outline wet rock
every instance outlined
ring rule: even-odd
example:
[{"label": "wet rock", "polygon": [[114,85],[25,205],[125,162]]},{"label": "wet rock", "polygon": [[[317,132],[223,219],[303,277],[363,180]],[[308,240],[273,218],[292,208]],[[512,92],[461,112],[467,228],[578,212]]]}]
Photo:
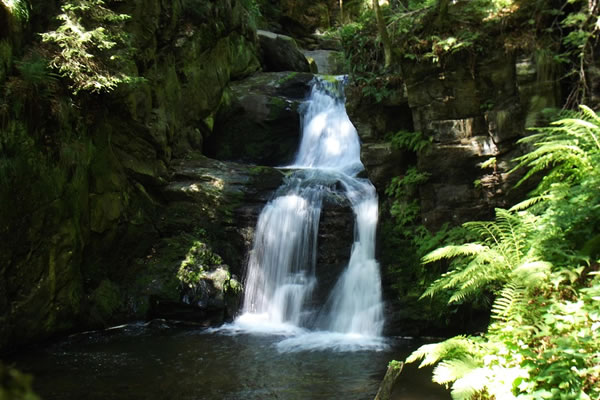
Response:
[{"label": "wet rock", "polygon": [[117,312],[122,306],[120,289],[116,284],[105,278],[100,284],[92,293],[89,300],[90,304],[90,312],[88,317],[90,325],[98,327],[104,326]]},{"label": "wet rock", "polygon": [[265,71],[287,71],[310,72],[310,67],[306,58],[299,49],[293,38],[288,36],[261,30],[257,30],[262,55],[263,67]]},{"label": "wet rock", "polygon": [[302,52],[308,60],[313,59],[317,67],[318,73],[330,75],[340,75],[348,73],[345,69],[344,61],[342,52],[329,50],[317,49],[313,50],[306,50]]},{"label": "wet rock", "polygon": [[253,230],[261,209],[282,182],[285,174],[274,168],[252,166],[214,160],[197,153],[190,153],[184,158],[173,161],[170,172],[170,182],[160,190],[167,203],[157,221],[157,228],[161,233],[161,239],[155,242],[147,255],[138,259],[129,280],[134,282],[125,295],[130,301],[131,313],[150,313],[153,317],[174,318],[210,323],[217,323],[233,317],[239,306],[241,289],[238,277],[243,276],[246,255],[251,245]]},{"label": "wet rock", "polygon": [[406,152],[394,149],[389,141],[382,143],[364,143],[361,147],[361,159],[366,170],[368,178],[378,190],[383,194],[387,185],[389,185],[392,178],[401,175],[413,158]]},{"label": "wet rock", "polygon": [[317,263],[316,267],[317,287],[314,292],[311,300],[316,307],[320,307],[325,304],[336,283],[346,267],[350,258],[354,235],[354,214],[347,200],[338,196],[324,199],[319,227],[318,238]]},{"label": "wet rock", "polygon": [[547,108],[558,107],[560,104],[560,87],[556,75],[560,69],[551,56],[540,54],[536,55],[532,54],[519,54],[515,61],[516,78],[516,85],[522,111],[522,117],[526,127],[533,127],[543,120],[543,115],[542,111]]}]

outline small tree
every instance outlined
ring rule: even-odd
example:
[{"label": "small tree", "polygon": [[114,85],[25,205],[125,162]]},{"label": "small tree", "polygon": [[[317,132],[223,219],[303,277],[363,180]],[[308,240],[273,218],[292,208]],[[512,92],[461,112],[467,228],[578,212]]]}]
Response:
[{"label": "small tree", "polygon": [[385,20],[378,0],[373,0],[373,5],[375,12],[377,21],[377,25],[379,33],[384,50],[384,55],[385,59],[384,64],[385,68],[389,68],[392,63],[392,45],[389,33],[388,32]]}]

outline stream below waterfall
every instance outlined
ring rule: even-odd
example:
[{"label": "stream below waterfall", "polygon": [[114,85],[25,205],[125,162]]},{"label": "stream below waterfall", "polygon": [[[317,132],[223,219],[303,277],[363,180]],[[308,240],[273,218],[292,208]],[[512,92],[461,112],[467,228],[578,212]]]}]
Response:
[{"label": "stream below waterfall", "polygon": [[[45,400],[271,400],[373,400],[389,360],[403,358],[420,343],[399,339],[388,339],[389,346],[385,350],[343,352],[330,350],[290,352],[282,351],[276,346],[282,337],[271,335],[241,334],[233,335],[161,321],[154,321],[149,323],[132,324],[106,330],[78,334],[43,348],[34,349],[5,361],[12,362],[21,370],[34,375],[34,390]],[[441,386],[431,383],[430,370],[419,370],[413,365],[407,365],[401,375],[393,395],[393,400],[449,400],[450,396]]]}]

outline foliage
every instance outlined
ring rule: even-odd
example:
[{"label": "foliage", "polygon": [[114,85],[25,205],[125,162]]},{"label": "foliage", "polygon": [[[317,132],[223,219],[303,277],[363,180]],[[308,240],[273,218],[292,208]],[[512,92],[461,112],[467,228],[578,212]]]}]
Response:
[{"label": "foliage", "polygon": [[194,241],[194,242],[187,252],[186,257],[181,263],[177,275],[178,280],[180,281],[182,285],[192,288],[204,277],[204,273],[210,270],[211,267],[224,263],[220,256],[212,252],[212,250],[204,243],[200,241]]},{"label": "foliage", "polygon": [[69,78],[73,92],[86,91],[99,93],[114,90],[120,83],[132,83],[140,80],[132,75],[131,66],[133,52],[128,35],[124,32],[124,24],[130,17],[125,14],[120,14],[108,9],[104,0],[65,0],[61,8],[62,13],[57,17],[61,24],[56,30],[41,34],[43,41],[57,46],[51,61],[52,66],[58,69],[60,74]]},{"label": "foliage", "polygon": [[532,146],[532,150],[517,160],[519,168],[530,168],[525,180],[536,173],[546,173],[530,199],[509,210],[497,210],[496,221],[466,223],[465,227],[478,236],[473,242],[442,247],[425,256],[423,261],[428,263],[447,258],[453,260],[451,270],[434,282],[422,296],[436,296],[450,292],[449,302],[461,301],[488,292],[496,296],[491,310],[493,321],[482,337],[455,337],[439,343],[421,347],[408,358],[409,363],[423,358],[422,365],[435,365],[433,381],[452,387],[453,399],[594,399],[600,397],[600,301],[598,230],[600,199],[597,188],[600,181],[598,134],[600,130],[600,117],[584,106],[578,117],[564,118],[523,140]]},{"label": "foliage", "polygon": [[430,148],[433,141],[433,136],[427,136],[420,132],[410,132],[402,130],[387,136],[387,138],[391,143],[393,148],[403,150],[411,151],[417,153],[426,153]]},{"label": "foliage", "polygon": [[[384,53],[373,10],[365,9],[350,22],[340,27],[340,34],[352,80],[361,77],[357,84],[365,85],[367,95],[377,99],[385,96],[376,94],[383,87],[384,75],[401,73],[402,65],[412,62],[431,62],[442,67],[458,56],[474,68],[477,57],[487,53],[490,48],[504,48],[509,52],[522,50],[547,54],[546,66],[551,66],[549,80],[559,80],[571,91],[566,98],[566,107],[572,107],[591,100],[594,71],[594,51],[598,46],[600,26],[598,22],[600,8],[597,1],[579,0],[474,0],[465,1],[410,0],[406,1],[391,1],[382,10],[392,45],[392,54],[395,61],[390,68],[384,67]],[[538,64],[540,77],[544,75],[544,65]]]},{"label": "foliage", "polygon": [[339,32],[341,41],[344,48],[344,52],[348,69],[354,74],[360,75],[367,72],[374,73],[379,71],[380,65],[380,61],[384,56],[376,44],[374,39],[377,31],[375,17],[372,12],[365,12],[358,20],[344,25],[340,28]]},{"label": "foliage", "polygon": [[261,6],[256,0],[242,0],[241,3],[248,13],[249,21],[250,25],[253,29],[257,28],[262,17]]},{"label": "foliage", "polygon": [[588,99],[591,94],[591,90],[588,75],[588,66],[594,64],[594,50],[597,46],[598,41],[600,10],[596,1],[568,0],[567,3],[573,8],[571,12],[563,12],[557,15],[557,18],[561,18],[558,22],[563,33],[561,41],[563,51],[556,56],[557,60],[567,65],[567,71],[566,78],[575,80],[575,84],[567,99],[566,105],[571,106],[580,104]]},{"label": "foliage", "polygon": [[423,263],[429,263],[445,259],[453,259],[460,257],[453,265],[453,269],[444,274],[427,289],[422,297],[432,296],[443,290],[452,290],[453,294],[450,298],[449,303],[461,301],[476,293],[480,293],[498,284],[502,286],[519,279],[523,276],[547,265],[540,259],[531,243],[530,237],[535,230],[536,219],[525,212],[513,213],[499,208],[496,212],[496,220],[489,222],[470,222],[462,225],[477,238],[477,242],[458,245],[451,245],[440,248],[426,255],[423,259]]},{"label": "foliage", "polygon": [[[422,292],[439,274],[440,270],[424,267],[419,261],[420,257],[449,240],[456,234],[464,236],[455,229],[444,226],[436,232],[431,231],[422,225],[420,204],[417,196],[419,187],[428,180],[429,174],[420,171],[414,166],[408,169],[403,176],[393,177],[386,189],[386,194],[389,199],[387,205],[384,209],[392,217],[382,220],[382,261],[387,267],[386,274],[394,280],[393,287],[403,305],[405,312],[411,313],[410,308],[417,307],[418,298]],[[444,301],[436,299],[425,306],[418,306],[418,316],[413,314],[412,318],[420,318],[439,321],[443,325],[446,317],[444,313],[447,309]]]},{"label": "foliage", "polygon": [[30,7],[27,0],[1,0],[1,2],[9,11],[12,15],[16,17],[19,21],[23,22],[27,22],[29,20],[30,12]]},{"label": "foliage", "polygon": [[38,400],[40,398],[34,392],[32,388],[32,377],[21,372],[11,367],[3,365],[0,361],[0,399]]},{"label": "foliage", "polygon": [[528,179],[533,175],[548,170],[537,189],[538,194],[547,192],[557,183],[561,182],[572,186],[589,177],[593,172],[600,160],[600,119],[592,110],[585,106],[581,106],[582,118],[565,118],[553,123],[551,127],[535,129],[537,133],[522,139],[518,142],[525,144],[534,145],[534,150],[518,158],[517,168],[527,167],[528,171],[518,184]]}]

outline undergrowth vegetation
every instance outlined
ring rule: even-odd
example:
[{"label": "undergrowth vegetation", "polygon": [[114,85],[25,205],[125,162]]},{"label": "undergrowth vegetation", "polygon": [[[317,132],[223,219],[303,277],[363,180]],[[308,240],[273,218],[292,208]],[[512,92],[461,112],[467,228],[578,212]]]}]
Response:
[{"label": "undergrowth vegetation", "polygon": [[594,57],[594,50],[598,44],[600,26],[597,22],[599,9],[596,1],[572,0],[475,0],[464,1],[410,0],[406,1],[393,1],[383,9],[388,34],[391,39],[393,52],[393,63],[389,68],[384,66],[384,51],[373,10],[367,7],[352,21],[341,26],[339,30],[346,57],[347,66],[353,78],[353,83],[362,89],[364,95],[374,97],[377,102],[381,102],[389,91],[387,83],[390,78],[401,73],[402,64],[413,62],[429,62],[443,67],[454,56],[460,56],[463,63],[471,63],[489,48],[496,48],[511,52],[522,50],[530,52],[541,51],[547,52],[552,62],[561,67],[560,79],[572,88],[567,101],[567,107],[585,103],[591,94],[591,80],[588,66]]},{"label": "undergrowth vegetation", "polygon": [[431,285],[422,296],[441,296],[451,303],[471,301],[483,295],[491,300],[492,322],[485,333],[479,336],[458,336],[439,343],[422,346],[408,358],[408,363],[421,360],[421,366],[435,364],[433,381],[451,387],[453,399],[600,399],[600,270],[598,262],[600,254],[600,194],[597,189],[600,182],[600,117],[583,105],[579,114],[565,117],[521,141],[531,145],[531,151],[517,159],[517,169],[527,168],[524,180],[543,170],[545,175],[530,198],[508,210],[497,209],[495,221],[470,222],[463,225],[476,240],[441,247],[423,257],[423,263],[435,263],[441,260],[451,260],[451,268]]}]

